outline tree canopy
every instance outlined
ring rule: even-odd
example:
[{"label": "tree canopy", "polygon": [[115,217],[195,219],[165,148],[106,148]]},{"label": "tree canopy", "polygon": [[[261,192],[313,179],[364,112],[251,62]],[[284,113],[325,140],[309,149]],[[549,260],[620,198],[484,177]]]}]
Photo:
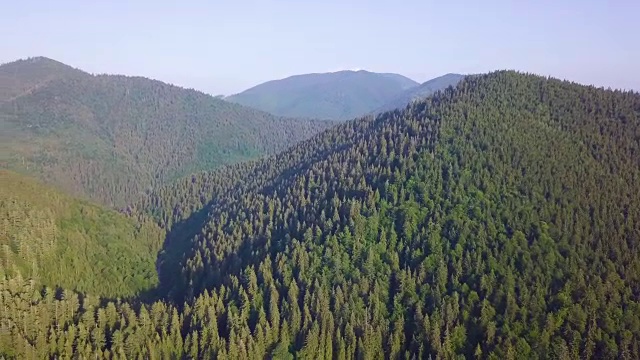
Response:
[{"label": "tree canopy", "polygon": [[0,355],[41,357],[96,356],[110,358],[294,358],[298,359],[455,358],[519,359],[640,358],[640,123],[640,94],[606,90],[525,74],[503,71],[465,78],[460,84],[396,111],[343,123],[275,156],[195,175],[149,194],[129,210],[132,218],[152,215],[168,234],[158,259],[159,285],[152,296],[131,301],[114,300],[98,304],[69,292],[53,294],[19,278],[6,278],[0,286]]}]

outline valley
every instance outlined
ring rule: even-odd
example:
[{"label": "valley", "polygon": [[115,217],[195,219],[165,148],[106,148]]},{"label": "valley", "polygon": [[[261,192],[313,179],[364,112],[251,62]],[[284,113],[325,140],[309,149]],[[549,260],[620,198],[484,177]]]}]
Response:
[{"label": "valley", "polygon": [[[450,77],[414,89],[411,95],[395,94],[399,107],[340,122],[282,118],[148,79],[88,75],[48,75],[53,63],[37,61],[43,69],[1,88],[2,160],[12,171],[0,171],[1,245],[0,266],[0,355],[9,358],[163,358],[284,359],[473,358],[506,359],[636,358],[640,356],[640,191],[640,93],[610,90],[514,71]],[[63,193],[93,198],[101,206]],[[27,176],[45,179],[49,186]]]}]

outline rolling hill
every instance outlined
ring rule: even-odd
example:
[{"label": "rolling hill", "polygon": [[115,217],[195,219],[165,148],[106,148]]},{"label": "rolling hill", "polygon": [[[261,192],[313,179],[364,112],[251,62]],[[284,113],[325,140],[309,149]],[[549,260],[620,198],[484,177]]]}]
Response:
[{"label": "rolling hill", "polygon": [[10,357],[201,358],[293,359],[466,358],[510,359],[639,358],[640,350],[640,180],[640,93],[604,90],[512,71],[503,71],[465,78],[456,86],[397,110],[340,124],[269,158],[221,167],[218,171],[195,174],[150,193],[129,210],[140,218],[152,214],[169,233],[158,260],[159,280],[157,301],[150,303],[111,301],[98,305],[44,297],[27,282],[14,278],[0,284],[0,354]]},{"label": "rolling hill", "polygon": [[0,168],[7,168],[42,179],[78,196],[84,196],[108,205],[122,207],[150,188],[167,183],[193,172],[213,169],[221,165],[254,158],[279,151],[330,126],[327,122],[286,119],[224,101],[194,90],[189,90],[145,78],[113,75],[92,75],[46,58],[39,57],[0,65]]},{"label": "rolling hill", "polygon": [[348,120],[367,113],[381,106],[408,89],[417,86],[416,82],[398,74],[376,73],[361,70],[359,71],[342,71],[330,73],[321,73],[298,75],[279,80],[270,81],[256,86],[238,94],[227,97],[226,100],[282,116],[339,120]]}]

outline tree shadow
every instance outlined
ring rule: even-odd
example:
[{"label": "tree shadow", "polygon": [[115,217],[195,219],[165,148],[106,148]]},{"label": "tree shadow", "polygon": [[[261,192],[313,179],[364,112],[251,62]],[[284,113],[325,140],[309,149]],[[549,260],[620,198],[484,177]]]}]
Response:
[{"label": "tree shadow", "polygon": [[193,213],[186,219],[174,224],[167,233],[162,247],[157,256],[156,263],[156,270],[158,274],[159,281],[157,286],[140,293],[136,298],[140,301],[147,303],[155,302],[160,300],[172,302],[177,306],[181,307],[182,303],[187,297],[188,284],[183,274],[185,255],[192,247],[192,240],[206,222],[210,203],[199,210]]}]

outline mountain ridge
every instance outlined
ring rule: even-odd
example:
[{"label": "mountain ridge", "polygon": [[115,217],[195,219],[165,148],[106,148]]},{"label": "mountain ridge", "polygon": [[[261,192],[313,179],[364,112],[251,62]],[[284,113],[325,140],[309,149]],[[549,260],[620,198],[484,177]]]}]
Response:
[{"label": "mountain ridge", "polygon": [[[42,56],[37,56],[11,62],[0,64],[0,102],[5,101],[10,101],[21,95],[26,94],[40,86],[44,86],[48,82],[66,76],[83,76],[89,74],[81,70],[77,69],[58,61]],[[23,68],[28,66],[31,70],[29,73],[24,72]]]},{"label": "mountain ridge", "polygon": [[437,91],[442,90],[450,86],[455,86],[463,79],[465,75],[453,73],[449,73],[432,79],[409,89],[400,94],[395,98],[375,110],[374,113],[378,113],[404,107],[413,101],[423,99],[431,95]]},{"label": "mountain ridge", "polygon": [[293,143],[330,126],[331,123],[282,118],[227,102],[193,89],[186,89],[147,78],[118,75],[92,75],[51,60],[40,59],[35,61],[23,60],[0,66],[0,78],[3,74],[21,80],[8,83],[4,92],[6,101],[0,101],[0,165],[38,177],[80,196],[87,196],[104,204],[122,207],[149,187],[161,184],[187,174],[281,150]]},{"label": "mountain ridge", "polygon": [[419,85],[414,81],[401,75],[389,73],[376,73],[363,70],[355,71],[347,70],[328,73],[318,73],[294,75],[282,79],[268,81],[250,88],[240,93],[226,97],[225,100],[238,103],[266,111],[277,115],[310,118],[341,120],[351,119],[364,114],[369,110],[378,106],[395,95],[413,86]]}]

